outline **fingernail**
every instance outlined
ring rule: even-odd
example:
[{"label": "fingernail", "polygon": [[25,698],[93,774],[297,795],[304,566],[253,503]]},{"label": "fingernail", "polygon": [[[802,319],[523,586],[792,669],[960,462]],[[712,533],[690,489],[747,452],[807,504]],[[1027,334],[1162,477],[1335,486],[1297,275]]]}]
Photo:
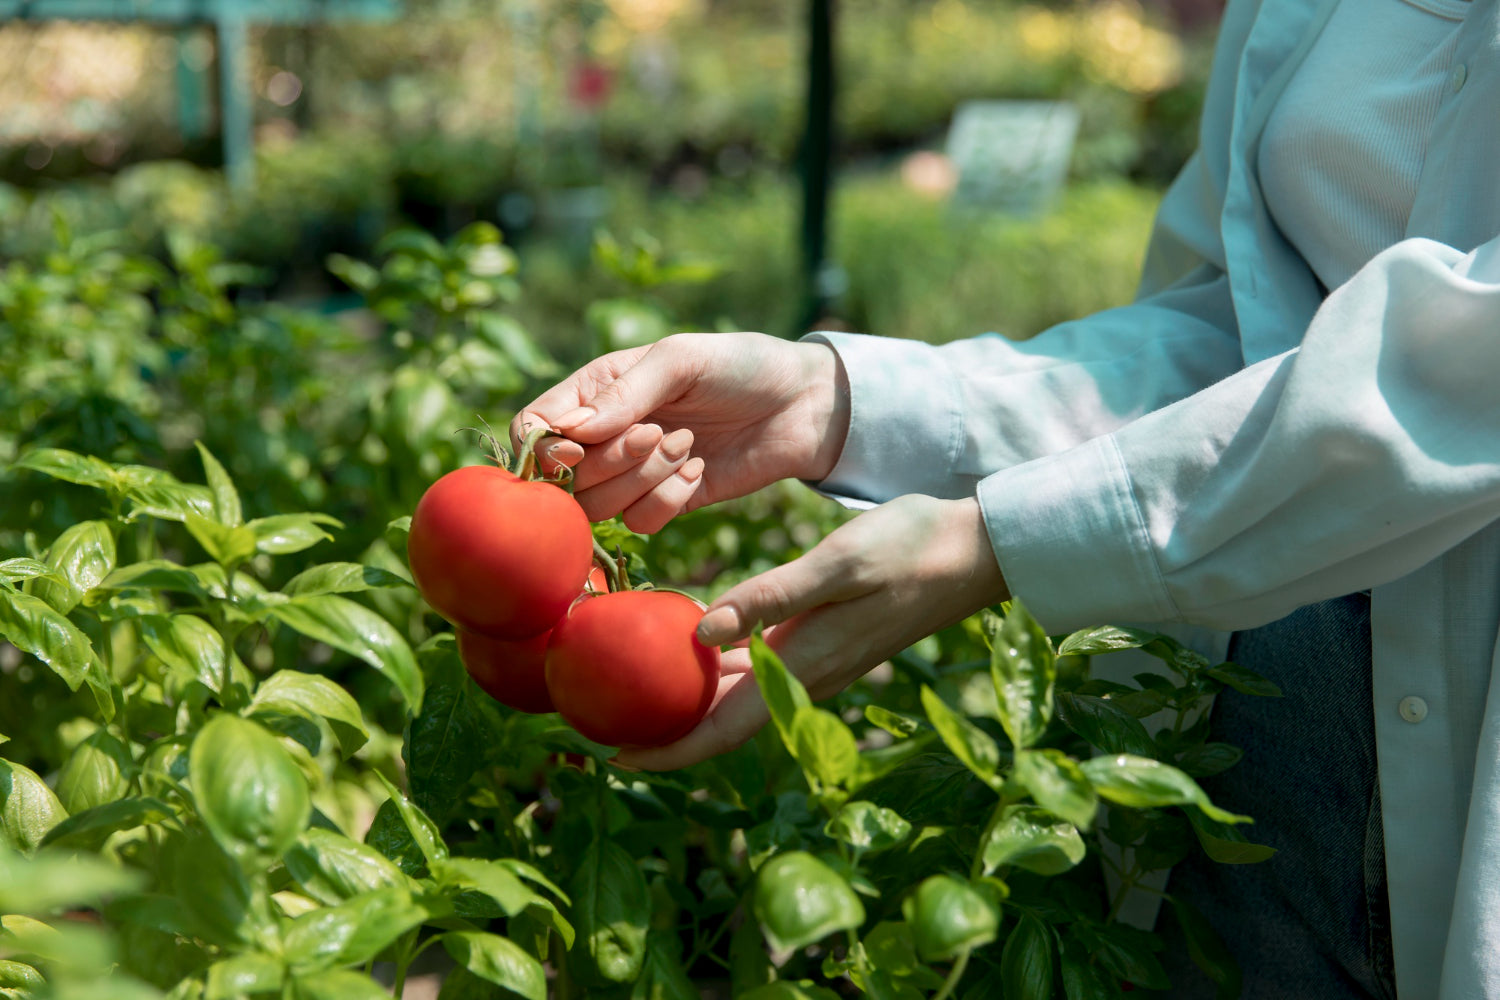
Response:
[{"label": "fingernail", "polygon": [[705,646],[721,645],[736,638],[741,628],[740,616],[738,610],[730,604],[708,612],[701,620],[697,630],[698,640]]},{"label": "fingernail", "polygon": [[625,443],[626,449],[632,457],[640,458],[650,453],[656,446],[660,438],[660,429],[654,425],[643,425],[631,430],[627,436]]},{"label": "fingernail", "polygon": [[687,454],[691,446],[693,439],[691,432],[685,429],[679,429],[666,436],[662,441],[660,446],[664,457],[670,461],[677,461]]},{"label": "fingernail", "polygon": [[693,483],[700,479],[704,471],[705,465],[703,459],[695,457],[683,465],[678,471],[678,476],[686,482]]},{"label": "fingernail", "polygon": [[593,407],[582,406],[575,409],[554,420],[554,426],[561,428],[575,428],[587,422],[597,413]]}]

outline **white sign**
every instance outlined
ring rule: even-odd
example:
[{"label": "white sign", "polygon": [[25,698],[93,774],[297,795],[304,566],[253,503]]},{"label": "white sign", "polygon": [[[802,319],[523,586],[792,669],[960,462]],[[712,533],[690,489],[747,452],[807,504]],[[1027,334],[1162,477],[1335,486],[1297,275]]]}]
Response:
[{"label": "white sign", "polygon": [[946,153],[959,173],[954,195],[955,204],[1024,215],[1040,213],[1048,207],[1065,180],[1080,118],[1077,106],[1063,102],[1023,101],[972,101],[959,106],[949,130]]}]

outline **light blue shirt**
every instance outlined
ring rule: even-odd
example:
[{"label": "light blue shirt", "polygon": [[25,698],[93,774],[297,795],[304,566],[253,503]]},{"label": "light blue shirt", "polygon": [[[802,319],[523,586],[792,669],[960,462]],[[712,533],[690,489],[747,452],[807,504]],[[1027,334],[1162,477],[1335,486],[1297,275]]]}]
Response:
[{"label": "light blue shirt", "polygon": [[1433,125],[1406,233],[1329,296],[1269,217],[1256,173],[1258,143],[1271,110],[1337,4],[1337,0],[1231,0],[1222,23],[1198,151],[1163,200],[1138,301],[1016,343],[991,335],[943,346],[847,334],[819,334],[839,352],[851,380],[851,426],[843,454],[823,490],[878,502],[908,492],[980,498],[995,553],[1011,588],[1053,633],[1103,623],[1185,624],[1225,631],[1257,626],[1308,603],[1372,587],[1375,719],[1398,987],[1402,1000],[1500,1000],[1500,684],[1494,684],[1500,616],[1500,6],[1500,0],[1478,0],[1458,31],[1450,77]]}]

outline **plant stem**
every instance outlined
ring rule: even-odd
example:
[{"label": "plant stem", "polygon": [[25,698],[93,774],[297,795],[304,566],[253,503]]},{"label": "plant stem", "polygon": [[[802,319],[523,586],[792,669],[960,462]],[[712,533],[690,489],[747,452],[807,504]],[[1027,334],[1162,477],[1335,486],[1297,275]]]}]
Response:
[{"label": "plant stem", "polygon": [[947,1000],[957,986],[965,971],[972,949],[965,948],[959,955],[954,963],[939,992],[934,996],[932,1000]]}]

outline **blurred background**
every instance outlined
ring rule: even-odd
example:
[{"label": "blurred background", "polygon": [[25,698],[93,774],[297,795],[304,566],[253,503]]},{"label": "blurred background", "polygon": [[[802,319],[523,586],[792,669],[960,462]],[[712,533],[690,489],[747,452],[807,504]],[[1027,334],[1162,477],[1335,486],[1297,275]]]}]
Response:
[{"label": "blurred background", "polygon": [[[584,312],[619,280],[589,252],[599,228],[711,266],[707,280],[663,284],[658,297],[677,326],[758,329],[790,336],[813,324],[940,341],[990,330],[1017,337],[1130,297],[1156,200],[1192,148],[1220,0],[485,0],[0,0],[0,258],[23,258],[46,249],[61,218],[76,232],[111,230],[133,250],[164,256],[167,233],[186,233],[264,271],[257,294],[337,312],[350,290],[324,266],[329,254],[368,255],[383,234],[407,224],[445,238],[475,220],[495,222],[518,253],[525,294],[516,315],[566,361],[589,352]],[[962,181],[991,167],[983,148],[956,162],[950,129],[958,108],[971,101],[1063,101],[1076,112],[1076,133],[1059,140],[1065,179],[1059,190],[1020,210],[962,196]],[[826,238],[809,232],[805,181],[825,157],[832,170]],[[819,16],[833,73],[831,125],[820,122]]]}]

